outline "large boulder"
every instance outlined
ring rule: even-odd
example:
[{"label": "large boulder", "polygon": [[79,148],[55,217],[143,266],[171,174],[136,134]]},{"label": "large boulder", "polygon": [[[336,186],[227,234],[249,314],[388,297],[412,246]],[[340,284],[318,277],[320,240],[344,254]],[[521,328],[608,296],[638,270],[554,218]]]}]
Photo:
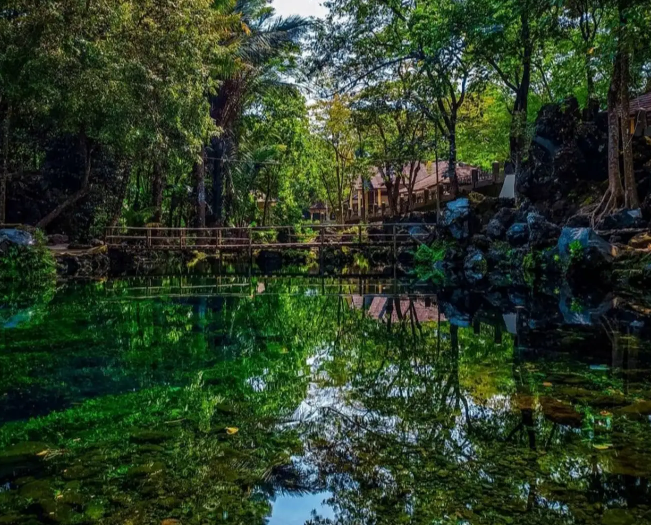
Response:
[{"label": "large boulder", "polygon": [[29,247],[35,244],[34,238],[29,232],[16,229],[0,229],[0,254],[5,253],[11,246]]},{"label": "large boulder", "polygon": [[469,224],[471,212],[470,200],[466,198],[460,198],[447,203],[444,219],[444,224],[452,236],[457,240],[463,240],[469,238],[470,234]]},{"label": "large boulder", "polygon": [[567,269],[566,276],[569,282],[575,285],[597,287],[608,284],[613,279],[612,266],[613,260],[618,254],[617,248],[601,238],[593,230],[586,228],[563,228],[557,247],[560,257]]},{"label": "large boulder", "polygon": [[47,245],[49,246],[66,245],[69,243],[69,238],[67,235],[59,234],[52,234],[54,235],[49,235],[47,238]]},{"label": "large boulder", "polygon": [[490,238],[495,239],[503,239],[506,232],[506,227],[502,223],[495,219],[492,219],[487,226],[486,233]]},{"label": "large boulder", "polygon": [[488,224],[486,230],[486,234],[493,239],[503,239],[508,229],[513,223],[515,219],[515,210],[505,207],[499,210],[493,217]]},{"label": "large boulder", "polygon": [[532,212],[527,215],[527,222],[529,230],[529,242],[532,247],[539,248],[545,248],[553,245],[557,243],[561,231],[560,227],[546,220],[542,215]]},{"label": "large boulder", "polygon": [[603,114],[599,114],[590,119],[583,119],[576,98],[571,98],[561,103],[549,104],[541,109],[538,115],[527,160],[517,175],[516,188],[519,194],[528,198],[536,205],[541,204],[547,207],[552,213],[552,221],[557,222],[564,221],[578,210],[581,204],[567,198],[580,181],[599,182],[607,180],[607,121]]},{"label": "large boulder", "polygon": [[617,230],[643,228],[648,227],[648,221],[643,220],[642,211],[638,209],[636,210],[622,210],[616,213],[607,216],[598,223],[597,230]]},{"label": "large boulder", "polygon": [[510,245],[515,247],[519,247],[523,246],[528,243],[529,237],[529,229],[527,223],[515,223],[508,229],[507,234],[507,240]]},{"label": "large boulder", "polygon": [[557,246],[559,255],[564,262],[568,261],[573,257],[577,257],[589,252],[599,253],[606,261],[611,262],[618,254],[618,249],[600,237],[591,228],[569,228],[567,227],[562,230]]}]

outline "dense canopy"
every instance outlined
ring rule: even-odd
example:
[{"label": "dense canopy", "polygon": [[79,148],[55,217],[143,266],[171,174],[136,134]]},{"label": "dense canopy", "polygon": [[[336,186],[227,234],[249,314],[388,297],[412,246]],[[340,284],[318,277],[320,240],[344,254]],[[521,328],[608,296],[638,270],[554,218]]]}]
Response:
[{"label": "dense canopy", "polygon": [[8,1],[0,14],[0,120],[2,124],[2,171],[0,181],[0,222],[32,224],[83,239],[101,235],[105,226],[157,224],[181,227],[215,225],[294,224],[307,218],[309,207],[322,202],[341,219],[356,181],[377,169],[387,186],[390,212],[401,213],[398,196],[401,187],[410,192],[421,164],[438,159],[448,162],[446,173],[455,191],[458,186],[455,167],[460,162],[487,169],[497,160],[518,170],[527,157],[532,123],[542,105],[575,96],[582,106],[610,111],[610,186],[598,213],[623,206],[636,207],[639,201],[633,173],[627,117],[631,98],[648,91],[651,61],[649,0],[468,0],[458,1],[330,0],[325,19],[279,18],[266,0],[211,1],[188,0],[160,5],[154,2],[72,1],[41,3],[28,0]]}]

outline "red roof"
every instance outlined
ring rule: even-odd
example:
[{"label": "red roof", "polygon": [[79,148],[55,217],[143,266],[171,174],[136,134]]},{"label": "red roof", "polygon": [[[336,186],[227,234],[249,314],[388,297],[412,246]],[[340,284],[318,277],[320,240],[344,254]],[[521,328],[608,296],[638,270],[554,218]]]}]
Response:
[{"label": "red roof", "polygon": [[[437,177],[436,163],[421,163],[420,168],[416,176],[416,182],[414,188],[416,192],[435,187],[439,181],[445,181],[448,168],[448,161],[438,161],[438,181]],[[476,168],[458,162],[456,169],[456,174],[461,184],[471,184],[471,171]],[[384,180],[380,171],[378,168],[373,168],[371,177],[369,182],[371,190],[385,189]],[[362,189],[362,182],[360,176],[355,183],[355,189],[358,190]],[[410,170],[410,166],[406,165],[403,169],[403,173],[408,180]],[[399,192],[406,193],[407,189],[404,185]],[[355,194],[352,198],[356,198]]]},{"label": "red roof", "polygon": [[[411,318],[412,314],[410,308],[413,303],[415,317],[414,321],[422,322],[439,321],[439,311],[437,305],[425,306],[425,301],[421,299],[416,299],[412,301],[408,300],[400,300],[397,304],[393,303],[394,308],[391,314],[391,320],[395,322],[399,321],[399,315],[395,308],[399,308],[403,318]],[[373,318],[379,320],[388,318],[389,311],[389,298],[385,297],[374,297],[368,311],[368,315]],[[445,317],[441,313],[441,321],[445,321]]]},{"label": "red roof", "polygon": [[650,92],[635,99],[630,102],[630,110],[631,114],[635,114],[639,111],[651,111],[651,92]]}]

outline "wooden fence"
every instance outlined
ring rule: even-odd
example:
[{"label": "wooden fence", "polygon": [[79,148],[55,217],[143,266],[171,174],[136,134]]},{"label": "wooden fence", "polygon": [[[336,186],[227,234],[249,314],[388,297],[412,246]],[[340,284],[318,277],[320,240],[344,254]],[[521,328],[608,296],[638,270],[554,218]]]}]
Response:
[{"label": "wooden fence", "polygon": [[396,250],[399,246],[419,244],[431,241],[435,234],[435,225],[410,223],[412,224],[358,225],[315,225],[293,226],[196,228],[168,228],[156,226],[146,227],[111,227],[106,230],[105,242],[110,247],[138,247],[156,250],[185,250],[246,251],[296,249],[320,249],[330,247],[337,248],[388,247]]}]

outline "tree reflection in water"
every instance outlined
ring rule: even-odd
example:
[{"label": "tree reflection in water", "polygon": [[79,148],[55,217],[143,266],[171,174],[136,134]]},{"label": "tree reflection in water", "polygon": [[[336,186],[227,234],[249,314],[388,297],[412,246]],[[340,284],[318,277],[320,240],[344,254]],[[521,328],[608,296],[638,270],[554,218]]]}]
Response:
[{"label": "tree reflection in water", "polygon": [[594,327],[540,327],[518,309],[517,335],[498,309],[474,309],[419,292],[411,294],[390,285],[330,280],[265,279],[242,282],[234,279],[197,282],[162,280],[155,285],[122,281],[80,286],[61,291],[36,319],[3,332],[0,422],[0,506],[7,523],[61,522],[154,523],[173,518],[186,523],[220,522],[262,524],[272,512],[275,499],[289,495],[327,494],[334,518],[312,517],[311,523],[363,524],[624,523],[649,521],[651,458],[648,449],[651,388],[648,347],[638,338],[622,334],[616,319],[605,317]]}]

